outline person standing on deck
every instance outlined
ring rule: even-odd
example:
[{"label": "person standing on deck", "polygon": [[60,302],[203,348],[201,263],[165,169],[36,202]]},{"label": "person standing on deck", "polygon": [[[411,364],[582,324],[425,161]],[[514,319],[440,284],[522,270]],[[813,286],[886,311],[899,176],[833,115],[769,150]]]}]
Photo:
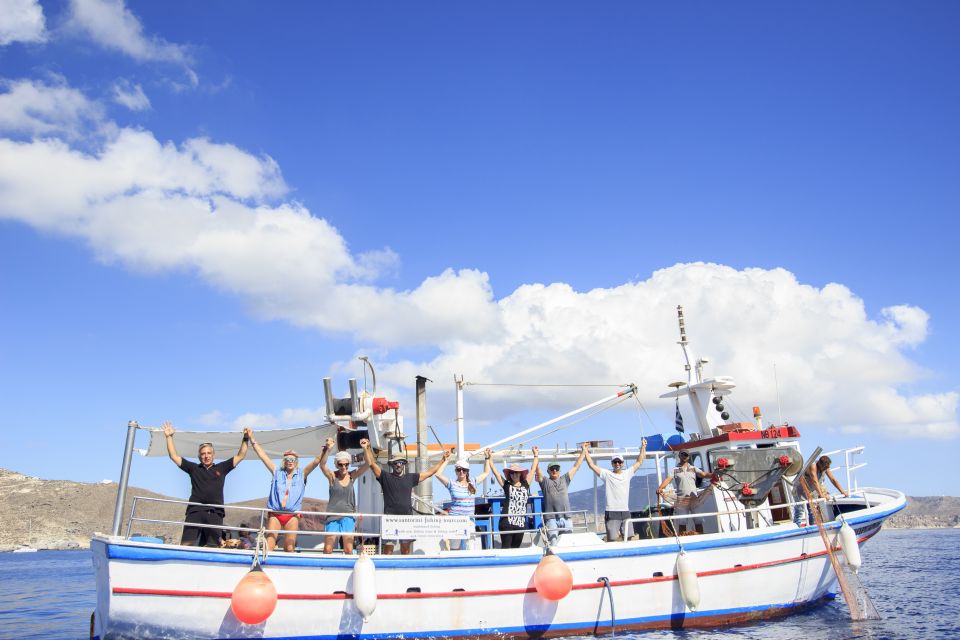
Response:
[{"label": "person standing on deck", "polygon": [[[534,468],[536,481],[540,484],[543,497],[543,511],[549,544],[554,545],[559,537],[559,533],[572,531],[571,509],[568,488],[578,470],[585,459],[585,449],[581,447],[579,455],[574,464],[567,473],[560,475],[560,465],[555,463],[549,465],[547,477],[544,477],[538,466]],[[537,457],[540,449],[533,446],[532,450]]]},{"label": "person standing on deck", "polygon": [[624,470],[625,459],[618,454],[611,458],[612,470],[607,470],[599,468],[591,457],[588,444],[583,444],[584,455],[588,465],[598,477],[604,481],[606,505],[605,510],[605,525],[607,541],[627,540],[630,536],[629,520],[631,516],[629,504],[630,480],[643,463],[646,452],[647,440],[643,438],[639,454],[634,465]]},{"label": "person standing on deck", "polygon": [[246,457],[248,445],[245,436],[236,455],[214,465],[214,446],[210,443],[202,443],[198,449],[199,465],[178,455],[173,439],[174,428],[170,422],[164,422],[162,426],[165,436],[168,455],[177,466],[191,477],[191,494],[188,502],[201,504],[187,506],[180,545],[191,546],[195,545],[213,547],[219,546],[221,530],[216,528],[188,526],[188,523],[205,525],[222,526],[225,513],[223,506],[225,477]]},{"label": "person standing on deck", "polygon": [[[383,494],[385,515],[412,515],[412,504],[411,493],[414,487],[423,481],[442,471],[448,462],[451,455],[450,451],[444,451],[441,460],[433,468],[418,474],[414,472],[406,473],[407,460],[402,456],[394,454],[389,461],[391,473],[384,473],[376,461],[368,442],[363,448],[367,464],[373,472],[381,486]],[[413,539],[400,540],[401,554],[408,555],[412,552]],[[393,552],[394,542],[383,542],[383,553],[390,556]]]},{"label": "person standing on deck", "polygon": [[283,453],[280,468],[273,462],[255,440],[253,430],[249,427],[244,429],[244,437],[252,446],[255,452],[272,476],[267,505],[269,509],[266,540],[268,553],[275,548],[279,530],[284,530],[283,546],[285,552],[294,552],[296,539],[299,528],[300,511],[308,477],[321,461],[321,457],[317,456],[301,470],[299,466],[299,456],[294,450],[288,450]]},{"label": "person standing on deck", "polygon": [[[475,514],[475,501],[476,487],[470,478],[470,467],[468,459],[460,459],[455,464],[455,480],[451,480],[441,473],[435,477],[447,488],[450,493],[452,503],[448,511],[448,515],[455,516],[468,516],[472,520]],[[450,540],[450,550],[462,550],[465,546],[465,540]],[[489,472],[485,471],[476,478],[475,483],[479,484],[484,481]]]},{"label": "person standing on deck", "polygon": [[[674,507],[674,516],[691,514],[697,498],[700,494],[697,484],[698,478],[707,478],[710,474],[689,463],[690,456],[688,451],[680,451],[677,455],[678,461],[673,470],[673,474],[666,477],[657,489],[657,495],[662,496],[665,489],[672,481],[675,485],[676,501]],[[691,524],[698,533],[703,533],[703,524],[701,518],[686,518],[672,521],[677,524],[677,533],[682,535],[687,532]]]},{"label": "person standing on deck", "polygon": [[[350,472],[351,456],[347,451],[339,451],[334,458],[336,471],[331,471],[326,465],[327,458],[335,443],[333,438],[327,438],[320,460],[320,468],[329,481],[329,497],[324,530],[335,534],[339,532],[344,554],[349,555],[353,553],[353,535],[347,535],[355,531],[357,507],[354,484],[357,478],[367,471],[368,465],[364,464]],[[337,535],[325,536],[324,553],[331,554],[337,540]],[[358,442],[363,450],[369,448],[369,442],[365,437]]]}]

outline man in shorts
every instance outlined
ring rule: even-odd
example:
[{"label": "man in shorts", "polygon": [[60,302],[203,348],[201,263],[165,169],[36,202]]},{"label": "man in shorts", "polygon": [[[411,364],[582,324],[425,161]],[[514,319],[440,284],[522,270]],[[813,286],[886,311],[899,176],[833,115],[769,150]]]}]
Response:
[{"label": "man in shorts", "polygon": [[591,458],[588,444],[583,445],[587,464],[596,475],[604,481],[606,502],[605,513],[605,523],[607,542],[613,542],[619,540],[627,540],[630,536],[629,520],[631,516],[629,504],[630,480],[643,463],[645,457],[647,441],[644,437],[637,460],[631,467],[624,469],[625,463],[624,458],[618,454],[611,458],[612,469],[608,470],[599,468]]},{"label": "man in shorts", "polygon": [[[543,498],[543,516],[550,546],[556,544],[560,533],[572,531],[571,509],[568,488],[570,483],[579,469],[585,458],[585,449],[581,448],[579,455],[571,468],[564,474],[560,473],[560,464],[552,463],[547,468],[547,477],[543,476],[538,464],[534,463],[534,470],[535,478],[540,485]],[[539,448],[535,446],[532,450],[536,460],[538,460]]]},{"label": "man in shorts", "polygon": [[216,547],[220,545],[221,529],[205,526],[195,527],[188,524],[222,526],[225,513],[223,507],[225,478],[246,456],[248,445],[245,436],[236,455],[214,465],[214,446],[210,443],[200,444],[198,453],[199,465],[178,455],[173,438],[175,430],[170,422],[164,422],[163,427],[168,455],[177,466],[191,477],[191,494],[188,502],[202,504],[192,504],[187,507],[184,522],[181,545]]},{"label": "man in shorts", "polygon": [[[363,448],[366,460],[381,486],[383,494],[385,515],[412,515],[413,511],[412,507],[411,492],[420,482],[429,478],[442,470],[448,462],[450,455],[450,451],[444,451],[441,460],[433,468],[418,474],[414,472],[406,472],[407,461],[405,457],[395,454],[389,459],[390,474],[382,471],[373,454],[370,446]],[[411,553],[413,540],[400,540],[401,554],[407,555]],[[390,556],[393,552],[394,542],[383,541],[383,553]]]}]

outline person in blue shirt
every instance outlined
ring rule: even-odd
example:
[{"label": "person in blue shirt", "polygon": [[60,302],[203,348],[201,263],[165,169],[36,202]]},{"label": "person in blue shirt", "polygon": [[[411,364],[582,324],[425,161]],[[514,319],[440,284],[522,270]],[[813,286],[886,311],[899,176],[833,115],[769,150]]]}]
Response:
[{"label": "person in blue shirt", "polygon": [[267,526],[267,550],[272,551],[276,545],[279,531],[284,530],[283,551],[294,552],[301,509],[308,475],[320,464],[320,456],[316,457],[301,470],[299,466],[299,457],[295,451],[289,450],[283,453],[280,468],[271,460],[255,440],[253,430],[249,427],[244,429],[245,439],[249,441],[255,452],[273,476],[269,493],[267,506],[270,511]]}]

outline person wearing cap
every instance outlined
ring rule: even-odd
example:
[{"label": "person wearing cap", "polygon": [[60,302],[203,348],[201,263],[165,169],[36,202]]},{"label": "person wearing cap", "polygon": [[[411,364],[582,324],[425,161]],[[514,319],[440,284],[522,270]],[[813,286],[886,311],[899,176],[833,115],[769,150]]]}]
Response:
[{"label": "person wearing cap", "polygon": [[625,460],[622,455],[616,454],[611,458],[612,469],[608,470],[599,468],[591,457],[588,443],[583,445],[584,455],[588,465],[598,477],[604,481],[605,491],[605,525],[607,541],[627,540],[630,536],[630,527],[629,522],[631,515],[629,504],[630,480],[641,466],[645,458],[647,442],[643,437],[640,451],[635,462],[631,467],[624,469]]},{"label": "person wearing cap", "polygon": [[288,450],[283,453],[280,468],[273,462],[255,440],[253,430],[249,427],[244,429],[245,438],[250,441],[254,451],[272,475],[271,485],[268,497],[267,550],[271,551],[275,548],[279,531],[284,530],[283,551],[294,552],[297,532],[299,528],[300,511],[308,475],[320,464],[320,456],[316,457],[301,470],[299,466],[299,456],[294,450]]},{"label": "person wearing cap", "polygon": [[[560,464],[552,463],[547,468],[547,474],[545,478],[537,465],[534,469],[535,480],[540,484],[543,497],[543,513],[549,544],[554,545],[559,537],[559,533],[572,531],[571,509],[568,488],[570,484],[585,458],[585,450],[581,447],[579,455],[569,471],[561,475],[560,470]],[[534,454],[538,457],[539,447],[533,447]]]},{"label": "person wearing cap", "polygon": [[[673,470],[673,474],[666,477],[657,489],[657,495],[661,496],[668,485],[673,481],[676,494],[676,501],[674,505],[674,516],[691,515],[693,508],[692,502],[700,495],[696,479],[709,477],[710,474],[689,463],[689,453],[685,451],[679,451],[677,464]],[[675,520],[677,527],[677,533],[684,534],[692,523],[697,532],[703,533],[703,526],[701,518],[685,518],[680,520]]]},{"label": "person wearing cap", "polygon": [[[485,450],[485,472],[492,472],[495,479],[504,491],[504,513],[498,524],[501,541],[501,548],[519,548],[523,540],[527,522],[527,504],[530,493],[530,489],[527,479],[528,470],[515,463],[505,468],[503,477],[492,463],[492,452],[489,448]],[[533,461],[535,469],[538,464],[538,455],[534,454]]]},{"label": "person wearing cap", "polygon": [[[452,481],[442,474],[438,474],[437,479],[450,491],[451,505],[447,511],[448,515],[473,517],[475,513],[475,504],[474,497],[476,493],[476,488],[470,477],[470,466],[467,459],[461,457],[454,465],[456,478]],[[464,540],[449,540],[450,550],[458,550],[463,548]],[[477,484],[482,483],[488,474],[486,470],[475,479]]]},{"label": "person wearing cap", "polygon": [[[320,457],[320,469],[329,482],[329,498],[326,510],[328,514],[324,526],[325,531],[336,535],[325,536],[324,547],[324,554],[331,554],[338,538],[342,539],[343,553],[349,555],[353,553],[353,535],[348,535],[355,530],[355,516],[357,509],[354,481],[370,467],[365,463],[350,472],[351,455],[345,451],[338,451],[334,457],[336,471],[331,471],[326,464],[329,453],[335,445],[333,438],[327,438]],[[362,439],[360,443],[361,449],[370,445],[368,439]]]},{"label": "person wearing cap", "polygon": [[191,484],[191,492],[189,502],[196,503],[187,506],[184,522],[181,545],[190,546],[194,545],[216,547],[220,544],[222,530],[208,526],[188,526],[192,524],[222,526],[225,513],[223,506],[225,477],[231,471],[245,458],[248,449],[247,438],[243,439],[236,455],[221,462],[214,464],[215,449],[211,443],[203,443],[198,448],[199,465],[182,457],[177,453],[173,438],[175,430],[170,422],[164,422],[162,426],[166,441],[168,456],[182,470],[190,476]]},{"label": "person wearing cap", "polygon": [[[423,481],[442,471],[449,461],[450,451],[443,451],[441,459],[433,468],[420,473],[406,472],[406,458],[398,454],[391,455],[388,463],[392,472],[384,473],[376,461],[371,448],[368,443],[363,447],[366,461],[380,484],[383,493],[384,515],[413,515],[411,493],[414,487]],[[413,539],[400,540],[401,554],[408,555],[412,552]],[[383,553],[390,556],[393,552],[394,542],[383,540]]]}]

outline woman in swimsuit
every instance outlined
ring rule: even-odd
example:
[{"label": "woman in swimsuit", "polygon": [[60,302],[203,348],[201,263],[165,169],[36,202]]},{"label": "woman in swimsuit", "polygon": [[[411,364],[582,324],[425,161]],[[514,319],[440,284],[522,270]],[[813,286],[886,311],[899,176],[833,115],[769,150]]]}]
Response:
[{"label": "woman in swimsuit", "polygon": [[301,509],[307,478],[320,462],[319,456],[300,470],[298,456],[294,450],[284,451],[280,468],[270,459],[254,439],[253,429],[247,428],[243,432],[253,447],[255,452],[273,476],[267,506],[270,511],[267,526],[267,550],[272,551],[276,545],[279,530],[285,531],[283,543],[284,551],[290,552],[294,551]]}]

